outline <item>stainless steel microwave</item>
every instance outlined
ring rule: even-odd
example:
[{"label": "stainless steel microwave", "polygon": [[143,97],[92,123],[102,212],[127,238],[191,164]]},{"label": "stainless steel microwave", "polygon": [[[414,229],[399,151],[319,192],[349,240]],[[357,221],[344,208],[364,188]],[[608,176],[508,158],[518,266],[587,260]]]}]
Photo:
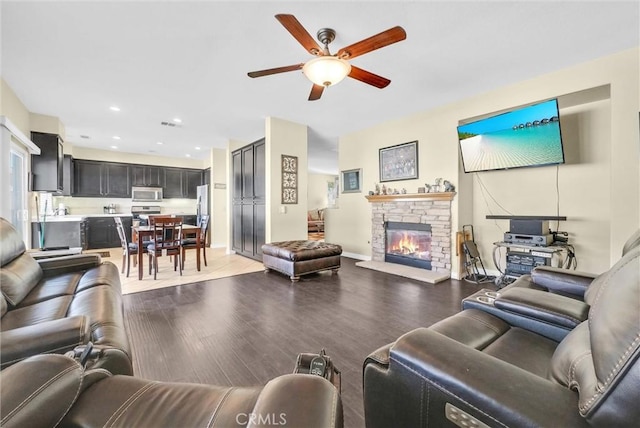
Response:
[{"label": "stainless steel microwave", "polygon": [[132,187],[132,202],[158,202],[162,201],[163,197],[163,191],[162,187]]}]

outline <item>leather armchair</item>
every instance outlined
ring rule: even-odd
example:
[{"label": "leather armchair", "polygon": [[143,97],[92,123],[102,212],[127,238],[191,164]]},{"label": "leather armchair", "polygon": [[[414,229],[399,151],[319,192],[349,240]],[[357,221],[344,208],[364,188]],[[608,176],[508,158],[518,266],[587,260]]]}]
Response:
[{"label": "leather armchair", "polygon": [[62,428],[119,426],[124,427],[198,427],[210,426],[231,427],[285,426],[298,427],[342,427],[342,405],[338,390],[327,380],[318,376],[298,374],[283,375],[271,381],[265,387],[225,387],[197,384],[157,382],[121,375],[114,376],[102,369],[85,370],[74,359],[61,355],[39,355],[27,359],[0,372],[1,389],[0,402],[1,425],[6,428],[14,427],[47,428],[57,426]]},{"label": "leather armchair", "polygon": [[556,426],[579,427],[634,427],[640,419],[640,270],[640,246],[629,250],[611,269],[596,278],[589,287],[588,296],[591,302],[587,320],[580,323],[559,341],[541,335],[523,326],[519,327],[486,311],[469,308],[428,328],[420,328],[403,335],[395,343],[382,347],[367,358],[363,367],[365,416],[367,427],[407,426],[546,427]]}]

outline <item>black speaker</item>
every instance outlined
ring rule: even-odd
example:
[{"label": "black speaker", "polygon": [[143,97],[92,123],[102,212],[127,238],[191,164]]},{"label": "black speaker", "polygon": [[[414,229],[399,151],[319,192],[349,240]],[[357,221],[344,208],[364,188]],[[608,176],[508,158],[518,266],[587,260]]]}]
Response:
[{"label": "black speaker", "polygon": [[549,233],[549,221],[545,220],[521,219],[510,219],[510,228],[509,232],[516,234],[531,235],[545,235]]}]

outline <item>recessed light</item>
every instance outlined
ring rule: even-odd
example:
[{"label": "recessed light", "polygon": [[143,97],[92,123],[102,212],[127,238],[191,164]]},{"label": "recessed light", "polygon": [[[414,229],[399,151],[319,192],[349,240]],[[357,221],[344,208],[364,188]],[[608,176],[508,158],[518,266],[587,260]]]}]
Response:
[{"label": "recessed light", "polygon": [[179,118],[174,118],[173,121],[177,123],[181,123],[183,121]]},{"label": "recessed light", "polygon": [[186,157],[191,157],[191,155],[190,154],[186,154]]},{"label": "recessed light", "polygon": [[86,135],[80,135],[80,138],[85,139],[90,139],[90,136]]},{"label": "recessed light", "polygon": [[111,106],[110,109],[111,110],[115,112],[119,112],[120,110],[120,108],[116,106]]},{"label": "recessed light", "polygon": [[121,138],[121,137],[116,135],[116,136],[111,137],[116,140],[120,140]]},{"label": "recessed light", "polygon": [[201,150],[201,147],[197,146],[196,145],[195,150]]},{"label": "recessed light", "polygon": [[163,145],[163,142],[159,141],[155,144],[159,145]]},{"label": "recessed light", "polygon": [[111,148],[114,149],[118,149],[118,146],[112,145]]}]

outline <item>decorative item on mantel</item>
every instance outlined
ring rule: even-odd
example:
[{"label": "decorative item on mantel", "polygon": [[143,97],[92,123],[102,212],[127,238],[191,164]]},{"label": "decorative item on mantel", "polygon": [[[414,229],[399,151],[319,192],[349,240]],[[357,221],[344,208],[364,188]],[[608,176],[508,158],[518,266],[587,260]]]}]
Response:
[{"label": "decorative item on mantel", "polygon": [[[436,178],[434,184],[425,184],[426,193],[455,192],[455,186],[451,182],[447,180],[443,180],[442,178]],[[424,191],[420,191],[424,188],[418,188],[418,193],[424,193]]]}]

